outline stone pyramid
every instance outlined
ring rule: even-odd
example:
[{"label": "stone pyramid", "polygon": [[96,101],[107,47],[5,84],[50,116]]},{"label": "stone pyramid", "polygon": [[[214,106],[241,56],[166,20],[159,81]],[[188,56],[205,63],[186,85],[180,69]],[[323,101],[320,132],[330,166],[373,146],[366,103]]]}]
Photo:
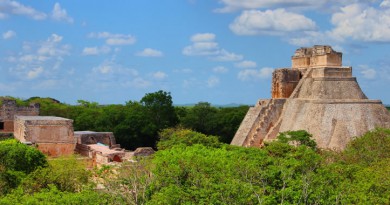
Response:
[{"label": "stone pyramid", "polygon": [[352,76],[352,67],[342,66],[342,53],[334,51],[330,46],[317,45],[309,48],[298,48],[292,58],[292,68],[285,68],[277,69],[273,72],[272,85],[272,99],[260,99],[255,106],[250,108],[233,139],[231,144],[240,146],[253,147],[260,147],[265,142],[275,140],[279,132],[294,130],[305,130],[311,133],[320,148],[343,149],[351,139],[377,127],[390,128],[390,112],[385,108],[380,100],[369,100],[358,85],[356,78]]}]

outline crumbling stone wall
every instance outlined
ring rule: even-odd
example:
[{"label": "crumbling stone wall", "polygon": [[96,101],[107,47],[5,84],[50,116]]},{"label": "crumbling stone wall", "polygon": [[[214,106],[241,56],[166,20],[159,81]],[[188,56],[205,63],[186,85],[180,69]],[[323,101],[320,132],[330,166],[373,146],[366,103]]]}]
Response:
[{"label": "crumbling stone wall", "polygon": [[299,70],[283,69],[278,69],[273,72],[272,77],[272,97],[273,99],[284,98],[289,98],[291,94],[294,90],[298,83],[301,77],[301,73]]},{"label": "crumbling stone wall", "polygon": [[75,131],[74,134],[77,141],[77,144],[85,144],[85,145],[101,143],[106,145],[112,148],[120,147],[120,145],[115,143],[117,142],[116,141],[114,136],[112,132],[104,132],[84,131]]},{"label": "crumbling stone wall", "polygon": [[334,51],[330,46],[318,45],[313,46],[315,47],[308,47],[310,48],[305,47],[297,49],[292,58],[292,69],[304,69],[309,67],[328,66],[341,66],[342,64],[342,54],[343,53]]},{"label": "crumbling stone wall", "polygon": [[74,153],[75,145],[75,141],[73,133],[73,120],[68,119],[64,118],[47,116],[15,116],[15,130],[14,134],[15,138],[22,142],[30,143],[36,146],[42,152],[47,155],[55,157],[65,155],[69,155]]},{"label": "crumbling stone wall", "polygon": [[3,99],[2,102],[0,110],[0,132],[13,132],[14,130],[14,118],[16,115],[27,116],[39,116],[40,106],[38,103],[33,104],[29,104],[31,105],[25,107],[17,105],[15,100],[11,100]]}]

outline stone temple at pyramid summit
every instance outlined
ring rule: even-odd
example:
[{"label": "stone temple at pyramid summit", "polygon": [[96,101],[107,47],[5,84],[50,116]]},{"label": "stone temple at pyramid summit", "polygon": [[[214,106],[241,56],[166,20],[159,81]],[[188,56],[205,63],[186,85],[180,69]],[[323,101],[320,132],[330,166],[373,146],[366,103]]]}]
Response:
[{"label": "stone temple at pyramid summit", "polygon": [[248,147],[261,147],[265,142],[275,140],[279,132],[298,130],[305,130],[312,134],[319,148],[326,148],[342,150],[353,137],[364,135],[362,134],[377,127],[390,128],[390,113],[384,106],[380,100],[369,100],[359,86],[355,77],[352,76],[352,67],[342,65],[342,53],[334,51],[330,46],[317,45],[309,48],[298,48],[292,58],[292,68],[283,68],[274,70],[272,78],[272,99],[260,99],[255,106],[250,108],[230,144]]}]

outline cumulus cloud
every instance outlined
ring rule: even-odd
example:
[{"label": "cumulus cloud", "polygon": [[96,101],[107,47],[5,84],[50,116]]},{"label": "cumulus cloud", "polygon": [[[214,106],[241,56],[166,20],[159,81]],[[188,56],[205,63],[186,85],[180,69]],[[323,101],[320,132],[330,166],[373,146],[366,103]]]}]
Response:
[{"label": "cumulus cloud", "polygon": [[85,47],[82,52],[83,55],[95,55],[106,54],[110,52],[111,50],[111,48],[107,46],[104,46],[100,47]]},{"label": "cumulus cloud", "polygon": [[136,54],[137,56],[146,57],[159,57],[163,56],[163,53],[161,51],[150,48],[145,48],[144,50],[137,53]]},{"label": "cumulus cloud", "polygon": [[[352,4],[341,8],[340,12],[333,14],[332,19],[332,23],[335,27],[331,32],[331,34],[343,40],[350,38],[356,40],[368,42],[390,42],[390,9],[376,9],[372,7],[368,7],[362,4]],[[386,7],[388,1],[384,1],[381,5],[382,7]]]},{"label": "cumulus cloud", "polygon": [[364,78],[371,80],[376,78],[377,77],[377,73],[375,69],[368,67],[370,66],[364,65],[359,65],[358,68],[359,71]]},{"label": "cumulus cloud", "polygon": [[235,64],[236,67],[241,68],[253,68],[257,66],[256,62],[252,61],[251,61],[245,60],[247,61],[243,61]]},{"label": "cumulus cloud", "polygon": [[33,69],[29,71],[28,70],[27,77],[29,79],[37,78],[44,70],[43,67],[38,67]]},{"label": "cumulus cloud", "polygon": [[105,41],[107,45],[117,46],[124,45],[131,45],[135,43],[136,42],[136,38],[135,37],[131,35],[121,34],[114,34],[107,32],[100,32],[96,33],[90,33],[88,36],[88,37],[93,38],[106,39],[106,41]]},{"label": "cumulus cloud", "polygon": [[219,78],[214,76],[212,76],[208,78],[207,83],[207,87],[211,87],[210,88],[217,86],[220,82]]},{"label": "cumulus cloud", "polygon": [[385,8],[390,8],[390,0],[384,0],[380,5],[380,7]]},{"label": "cumulus cloud", "polygon": [[226,51],[227,50],[222,49],[220,51],[219,49],[217,56],[216,56],[211,59],[218,61],[238,61],[243,59],[243,56],[241,55]]},{"label": "cumulus cloud", "polygon": [[235,61],[242,60],[244,56],[237,54],[233,53],[225,50],[225,49],[220,48],[217,42],[215,42],[216,36],[215,34],[209,33],[199,33],[197,34],[196,34],[191,37],[192,45],[187,46],[183,49],[182,53],[185,55],[190,56],[210,56],[212,60],[221,61]]},{"label": "cumulus cloud", "polygon": [[216,36],[214,35],[216,34],[210,33],[198,33],[200,34],[196,34],[191,37],[191,41],[194,42],[201,42],[214,41]]},{"label": "cumulus cloud", "polygon": [[64,9],[62,9],[59,3],[55,3],[54,7],[52,11],[52,18],[57,21],[64,21],[69,23],[73,23],[73,21],[74,21],[72,17],[68,16],[67,11]]},{"label": "cumulus cloud", "polygon": [[2,36],[3,36],[3,39],[10,39],[16,36],[16,32],[12,31],[13,30],[9,30],[5,32],[4,32]]},{"label": "cumulus cloud", "polygon": [[158,71],[152,74],[153,78],[158,80],[162,80],[168,77],[169,76],[165,73],[161,71]]},{"label": "cumulus cloud", "polygon": [[47,40],[40,42],[24,42],[22,47],[22,51],[15,55],[8,56],[7,58],[10,65],[10,69],[9,67],[10,74],[20,79],[37,79],[43,77],[45,78],[58,77],[61,75],[59,70],[64,60],[64,56],[68,55],[70,50],[70,46],[66,44],[62,44],[63,37],[56,34],[52,34]]},{"label": "cumulus cloud", "polygon": [[284,9],[278,9],[274,10],[268,10],[264,11],[253,10],[243,11],[240,16],[235,19],[229,26],[234,33],[238,35],[280,35],[284,34],[288,32],[309,31],[316,29],[316,23],[312,20],[300,14],[289,12]]},{"label": "cumulus cloud", "polygon": [[189,56],[210,55],[215,55],[219,52],[219,48],[218,43],[214,42],[215,38],[215,34],[207,33],[198,33],[200,34],[196,34],[191,37],[192,45],[187,46],[183,49],[182,53],[185,55]]},{"label": "cumulus cloud", "polygon": [[[96,67],[95,66],[92,70],[94,74],[95,73],[100,75],[99,80],[100,79],[110,79],[115,80],[116,78],[123,77],[125,78],[138,76],[138,72],[134,69],[124,67],[113,60],[112,59],[110,60],[106,60],[102,63]],[[104,74],[102,75],[99,74]]]},{"label": "cumulus cloud", "polygon": [[213,72],[218,73],[224,73],[228,72],[228,69],[226,67],[222,66],[216,66],[218,67],[214,67],[213,70],[212,68]]},{"label": "cumulus cloud", "polygon": [[8,0],[3,0],[1,1],[0,2],[0,19],[2,19],[6,18],[10,15],[19,15],[26,16],[35,20],[43,20],[47,18],[47,16],[45,13],[38,11],[31,7],[27,6],[24,5],[16,1]]},{"label": "cumulus cloud", "polygon": [[[93,68],[88,76],[88,79],[84,82],[86,87],[92,87],[92,89],[114,89],[118,88],[118,86],[126,88],[136,88],[138,89],[150,87],[152,84],[151,82],[143,78],[136,69],[126,67],[116,62],[115,59],[108,59],[103,62],[97,66]],[[156,76],[161,78],[164,75],[161,73],[157,73]]]},{"label": "cumulus cloud", "polygon": [[42,55],[51,56],[61,56],[69,54],[70,46],[68,45],[59,45],[61,42],[63,38],[62,36],[56,34],[52,34],[45,42],[43,42],[38,50],[38,54]]},{"label": "cumulus cloud", "polygon": [[237,10],[246,9],[270,8],[284,7],[295,8],[316,8],[324,5],[327,1],[328,0],[318,0],[314,1],[300,0],[219,0],[220,3],[225,5],[223,6],[225,7],[221,8],[215,9],[215,12],[225,13],[228,12],[232,12]]},{"label": "cumulus cloud", "polygon": [[238,74],[238,79],[242,81],[253,81],[257,80],[271,77],[272,73],[274,70],[273,68],[263,67],[265,68],[257,69],[249,69],[241,70]]}]

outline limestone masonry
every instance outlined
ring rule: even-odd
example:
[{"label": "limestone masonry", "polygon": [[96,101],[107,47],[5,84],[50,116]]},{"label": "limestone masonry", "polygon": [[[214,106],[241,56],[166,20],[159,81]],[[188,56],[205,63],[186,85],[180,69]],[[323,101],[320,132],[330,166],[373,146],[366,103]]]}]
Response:
[{"label": "limestone masonry", "polygon": [[330,46],[316,46],[309,48],[298,48],[292,58],[292,68],[277,69],[273,72],[272,85],[272,99],[260,99],[255,106],[250,108],[234,137],[231,144],[248,147],[257,147],[262,146],[264,142],[275,140],[279,132],[294,130],[305,130],[311,133],[320,148],[343,149],[351,139],[377,127],[390,128],[390,115],[380,100],[369,100],[361,90],[356,80],[352,75],[352,67],[342,67],[342,53],[334,51]]},{"label": "limestone masonry", "polygon": [[35,116],[39,115],[40,106],[38,103],[34,104],[30,104],[30,105],[25,107],[17,105],[15,100],[3,99],[1,101],[2,104],[0,110],[0,132],[7,133],[12,133],[14,130],[14,116],[18,115],[27,116]]},{"label": "limestone masonry", "polygon": [[68,119],[59,117],[45,116],[15,116],[15,122],[14,137],[18,140],[24,143],[36,145],[38,149],[42,152],[47,155],[56,157],[57,156],[68,155],[73,154],[76,144],[74,137],[73,126],[73,120]]}]

